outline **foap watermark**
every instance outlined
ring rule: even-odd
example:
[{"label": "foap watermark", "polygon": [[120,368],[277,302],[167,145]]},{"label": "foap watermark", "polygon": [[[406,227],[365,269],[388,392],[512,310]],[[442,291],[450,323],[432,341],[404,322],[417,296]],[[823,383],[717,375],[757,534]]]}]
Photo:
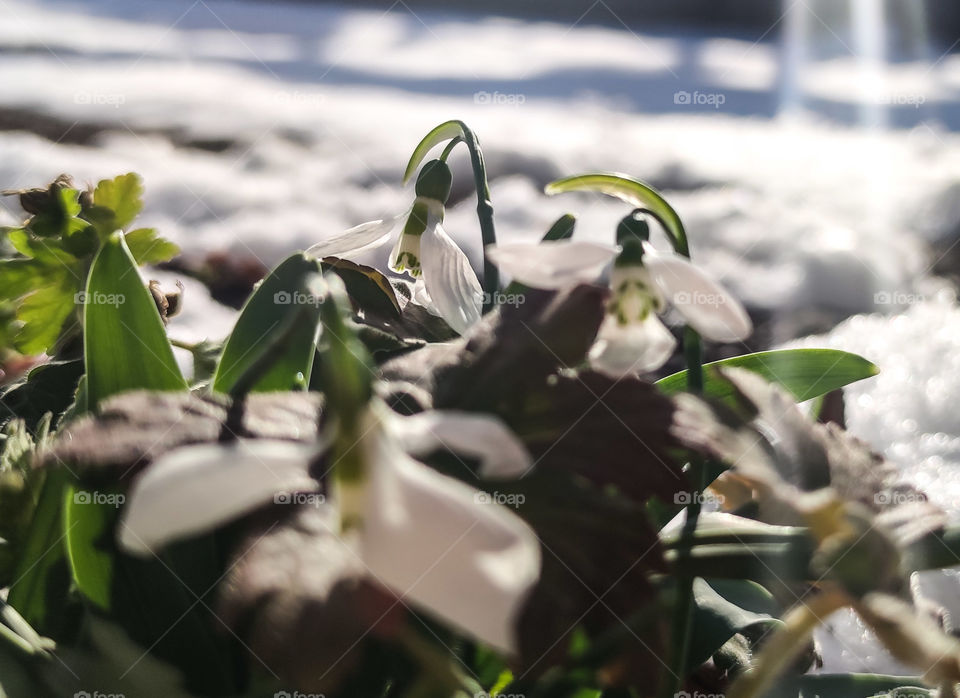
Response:
[{"label": "foap watermark", "polygon": [[78,305],[110,305],[116,307],[125,303],[125,295],[109,293],[80,291],[74,295],[74,303]]},{"label": "foap watermark", "polygon": [[121,507],[125,502],[126,496],[121,493],[108,493],[96,491],[82,490],[74,492],[73,501],[75,505],[105,505],[117,508]]},{"label": "foap watermark", "polygon": [[479,691],[474,694],[474,698],[526,698],[525,694],[515,693],[504,693],[496,692],[492,693],[484,691]]},{"label": "foap watermark", "polygon": [[274,698],[325,698],[325,694],[319,693],[306,693],[298,691],[289,691],[281,690],[274,693]]},{"label": "foap watermark", "polygon": [[325,495],[321,493],[303,492],[288,492],[287,491],[274,493],[274,504],[297,505],[308,505],[318,507],[325,503],[326,499]]},{"label": "foap watermark", "polygon": [[497,504],[511,507],[517,509],[525,503],[525,495],[516,493],[501,493],[496,491],[490,492],[479,491],[474,496],[474,501],[479,504]]},{"label": "foap watermark", "polygon": [[882,507],[915,503],[928,501],[927,496],[920,492],[907,490],[903,491],[890,490],[886,490],[875,494],[874,498],[875,504]]},{"label": "foap watermark", "polygon": [[496,91],[492,92],[482,91],[474,92],[473,99],[476,104],[487,105],[496,105],[519,106],[524,104],[526,100],[525,94],[519,93],[503,93]]},{"label": "foap watermark", "polygon": [[696,690],[691,692],[687,691],[680,691],[674,694],[674,698],[725,698],[725,694],[721,693],[707,693]]},{"label": "foap watermark", "polygon": [[912,107],[918,109],[926,102],[926,96],[919,93],[885,93],[878,96],[876,100],[877,104],[886,106],[903,107]]},{"label": "foap watermark", "polygon": [[922,294],[897,291],[892,292],[888,291],[881,291],[874,294],[874,301],[875,305],[907,306],[923,302],[926,297]]},{"label": "foap watermark", "polygon": [[292,292],[284,291],[279,291],[274,294],[274,304],[279,305],[321,305],[324,299],[321,295],[296,291]]},{"label": "foap watermark", "polygon": [[674,494],[674,504],[686,506],[694,503],[705,504],[714,504],[720,506],[724,504],[724,499],[722,495],[705,492],[679,492]]},{"label": "foap watermark", "polygon": [[273,94],[273,99],[277,104],[287,105],[313,107],[318,107],[325,104],[327,100],[326,95],[318,92],[313,92],[294,90],[293,91],[281,90]]},{"label": "foap watermark", "polygon": [[675,293],[672,300],[675,306],[696,306],[717,308],[724,305],[727,301],[727,297],[723,294],[715,293],[707,293],[699,291],[683,291]]},{"label": "foap watermark", "polygon": [[711,106],[718,110],[726,101],[726,96],[722,93],[711,93],[696,91],[692,92],[681,90],[674,93],[674,104],[684,106]]},{"label": "foap watermark", "polygon": [[97,690],[89,691],[81,690],[73,693],[73,698],[126,698],[124,693],[107,693]]},{"label": "foap watermark", "polygon": [[111,106],[117,108],[126,103],[126,98],[122,93],[106,92],[96,92],[82,91],[74,94],[73,99],[74,103],[82,105]]},{"label": "foap watermark", "polygon": [[505,293],[502,291],[496,291],[495,293],[483,293],[483,301],[484,305],[505,305],[517,307],[526,303],[525,294],[513,293]]}]

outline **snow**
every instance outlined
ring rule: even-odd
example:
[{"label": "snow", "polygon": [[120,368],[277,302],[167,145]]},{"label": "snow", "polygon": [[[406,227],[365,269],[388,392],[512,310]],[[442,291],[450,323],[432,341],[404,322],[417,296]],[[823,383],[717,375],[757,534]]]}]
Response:
[{"label": "snow", "polygon": [[[57,118],[67,133],[56,142],[24,131],[0,131],[0,188],[38,186],[65,171],[90,182],[131,170],[143,174],[148,194],[140,225],[155,226],[192,256],[222,249],[272,265],[293,251],[363,221],[396,214],[408,207],[414,194],[399,183],[413,145],[436,123],[461,117],[480,135],[490,167],[498,231],[502,239],[535,239],[564,211],[578,214],[578,236],[610,242],[623,205],[586,194],[546,198],[541,187],[556,176],[597,169],[629,172],[663,188],[686,222],[695,256],[755,310],[771,311],[773,343],[789,341],[804,331],[812,314],[815,328],[854,316],[826,335],[803,340],[805,346],[830,346],[862,353],[880,366],[881,374],[848,390],[849,428],[899,464],[902,474],[954,514],[960,514],[960,413],[951,402],[960,392],[960,307],[930,276],[934,244],[946,250],[957,238],[960,210],[953,206],[930,214],[931,202],[950,202],[960,175],[960,135],[948,129],[960,91],[960,55],[945,55],[929,67],[908,61],[892,66],[885,90],[865,98],[894,106],[913,128],[896,131],[860,129],[809,115],[775,119],[780,71],[777,46],[765,39],[652,34],[638,29],[403,11],[387,13],[348,6],[202,0],[0,0],[0,114],[16,109]],[[170,322],[171,335],[185,341],[222,337],[235,313],[216,304],[202,286],[187,279],[183,314]],[[858,66],[843,56],[819,65],[804,81],[810,96],[845,114],[861,107]],[[825,669],[897,667],[850,618],[836,622]],[[467,164],[462,154],[452,160],[460,200],[448,212],[445,227],[478,264],[479,238]],[[0,200],[0,224],[14,221],[13,200]],[[175,276],[150,270],[146,275],[172,287]],[[210,139],[224,141],[222,150],[196,147]],[[383,263],[388,246],[365,260]],[[98,134],[79,137],[91,125]]]}]

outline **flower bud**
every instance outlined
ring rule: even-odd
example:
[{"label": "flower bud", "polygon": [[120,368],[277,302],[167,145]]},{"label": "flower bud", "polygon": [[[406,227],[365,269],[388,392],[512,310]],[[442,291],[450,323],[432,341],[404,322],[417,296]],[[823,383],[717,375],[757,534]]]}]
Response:
[{"label": "flower bud", "polygon": [[436,159],[425,163],[419,174],[415,187],[417,196],[433,199],[442,203],[446,203],[450,193],[452,182],[452,174],[447,164],[440,160]]},{"label": "flower bud", "polygon": [[639,209],[636,209],[620,221],[617,228],[617,243],[623,245],[629,240],[649,241],[649,227],[646,214]]}]

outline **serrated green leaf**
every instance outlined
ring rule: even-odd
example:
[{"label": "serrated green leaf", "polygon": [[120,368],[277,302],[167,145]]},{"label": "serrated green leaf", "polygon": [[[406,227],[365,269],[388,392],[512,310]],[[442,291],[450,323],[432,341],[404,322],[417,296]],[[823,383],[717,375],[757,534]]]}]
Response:
[{"label": "serrated green leaf", "polygon": [[115,232],[104,242],[91,267],[84,298],[84,333],[88,404],[92,409],[103,399],[117,393],[137,389],[160,390],[187,390],[187,385],[179,369],[154,300],[139,276],[136,264],[121,235]]},{"label": "serrated green leaf", "polygon": [[104,233],[126,228],[139,213],[142,208],[143,185],[139,176],[135,173],[128,173],[114,178],[100,181],[94,191],[93,198],[94,206],[98,209],[103,208],[113,213],[107,216],[105,211],[96,211],[94,216],[98,225]]},{"label": "serrated green leaf", "polygon": [[297,321],[298,326],[289,337],[273,364],[255,384],[253,391],[289,390],[299,385],[309,385],[320,319],[320,305],[317,298],[315,283],[321,272],[320,261],[298,253],[289,257],[272,270],[262,281],[242,309],[240,316],[223,350],[213,381],[214,392],[230,393],[239,379],[248,370],[277,331],[283,328],[293,315],[303,314]]},{"label": "serrated green leaf", "polygon": [[179,246],[157,235],[156,230],[148,228],[140,228],[125,234],[125,239],[129,249],[138,265],[155,264],[168,261],[180,253]]},{"label": "serrated green leaf", "polygon": [[76,262],[77,258],[65,249],[61,241],[53,238],[40,238],[33,236],[24,229],[17,229],[8,232],[8,239],[13,247],[19,252],[27,257],[49,264],[61,264],[69,266]]},{"label": "serrated green leaf", "polygon": [[[761,352],[726,359],[704,365],[705,380],[704,395],[718,399],[730,399],[734,394],[733,387],[714,370],[719,367],[737,367],[751,371],[785,388],[799,402],[812,399],[860,380],[876,375],[880,371],[874,364],[859,355],[832,349],[792,349]],[[656,382],[657,387],[666,394],[674,394],[685,390],[687,383],[685,370],[666,377]]]},{"label": "serrated green leaf", "polygon": [[440,124],[430,131],[420,142],[416,147],[406,167],[402,182],[406,184],[432,148],[441,143],[456,137],[464,137],[464,131],[462,122],[458,120],[452,120]]},{"label": "serrated green leaf", "polygon": [[31,259],[9,259],[0,261],[0,298],[14,300],[19,298],[34,290],[39,281],[47,277],[49,268],[41,262]]},{"label": "serrated green leaf", "polygon": [[577,191],[595,191],[617,198],[637,208],[645,209],[655,215],[673,239],[674,248],[680,254],[688,256],[689,250],[685,231],[680,217],[659,192],[649,185],[624,174],[614,173],[586,173],[557,180],[546,185],[545,193],[549,195]]},{"label": "serrated green leaf", "polygon": [[75,310],[76,281],[70,269],[50,267],[46,280],[46,284],[26,296],[20,301],[17,311],[17,319],[23,323],[15,338],[15,345],[19,352],[30,355],[41,354],[54,345],[64,324]]}]

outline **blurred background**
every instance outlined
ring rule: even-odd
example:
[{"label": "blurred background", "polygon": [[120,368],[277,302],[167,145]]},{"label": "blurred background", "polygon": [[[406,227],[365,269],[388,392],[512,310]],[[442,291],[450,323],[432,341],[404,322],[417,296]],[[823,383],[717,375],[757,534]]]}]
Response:
[{"label": "blurred background", "polygon": [[[662,189],[687,223],[694,256],[744,300],[758,328],[748,345],[720,349],[727,354],[797,343],[857,350],[879,365],[883,373],[848,392],[847,417],[851,429],[900,464],[904,476],[953,513],[960,511],[960,317],[955,297],[960,261],[960,7],[954,0],[493,0],[373,0],[351,4],[222,0],[0,0],[0,189],[43,186],[63,171],[90,183],[131,170],[144,176],[147,194],[141,225],[154,227],[183,247],[182,257],[150,274],[171,287],[177,278],[186,283],[185,310],[170,326],[170,335],[184,342],[224,337],[250,285],[281,258],[345,228],[407,209],[413,196],[399,181],[413,146],[433,125],[451,118],[464,119],[482,138],[501,239],[536,239],[566,210],[579,216],[578,236],[608,241],[625,208],[594,196],[545,198],[542,186],[558,176],[596,169],[628,172]],[[837,641],[826,669],[897,670],[859,627],[849,620],[831,629]],[[456,178],[447,228],[479,265],[479,240],[469,168],[462,153],[453,161]],[[0,199],[0,226],[20,221],[15,198]],[[386,249],[366,260],[382,263]]]}]

